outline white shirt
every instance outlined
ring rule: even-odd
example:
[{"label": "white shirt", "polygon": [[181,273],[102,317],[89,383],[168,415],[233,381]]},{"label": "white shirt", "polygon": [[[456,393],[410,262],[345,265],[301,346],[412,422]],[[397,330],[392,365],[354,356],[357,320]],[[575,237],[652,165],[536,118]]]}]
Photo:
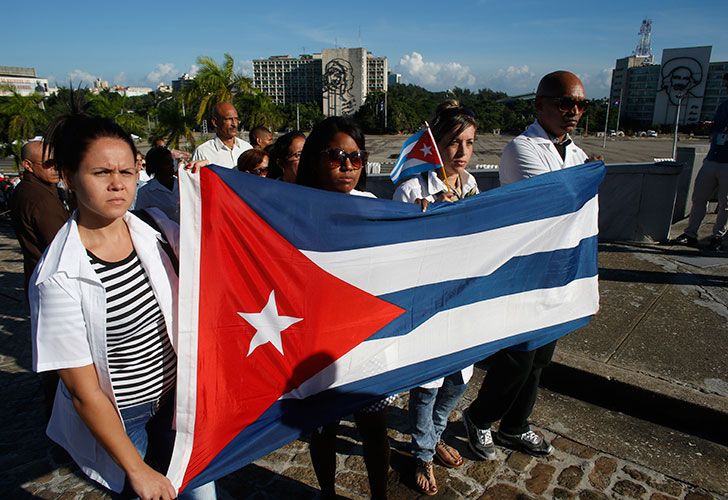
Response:
[{"label": "white shirt", "polygon": [[377,196],[370,192],[366,191],[361,191],[354,189],[353,189],[348,193],[351,195],[363,197],[373,198],[377,198],[375,197]]},{"label": "white shirt", "polygon": [[159,208],[170,219],[179,223],[179,190],[177,180],[173,184],[173,188],[171,191],[163,185],[155,178],[154,178],[139,188],[134,206],[135,209],[142,209],[154,207]]},{"label": "white shirt", "polygon": [[566,158],[562,159],[549,135],[538,122],[534,121],[525,131],[507,144],[503,151],[499,167],[499,176],[501,185],[505,185],[537,175],[583,164],[588,161],[588,155],[572,142],[566,146]]},{"label": "white shirt", "polygon": [[[87,366],[93,363],[102,390],[118,410],[111,383],[106,352],[106,294],[98,275],[93,269],[79,235],[76,212],[61,229],[41,258],[30,280],[31,329],[33,353],[33,369],[38,372]],[[48,436],[65,449],[88,476],[111,490],[119,492],[123,488],[125,473],[96,440],[73,406],[72,399],[64,384],[60,382],[57,389],[51,418],[47,430]],[[124,217],[128,226],[134,247],[162,311],[172,346],[176,349],[176,327],[178,278],[166,252],[159,244],[160,233],[128,212]],[[179,227],[153,208],[150,212],[161,227],[174,251],[178,253]]]},{"label": "white shirt", "polygon": [[[447,190],[447,186],[444,183],[438,176],[436,171],[433,170],[428,173],[426,181],[421,174],[408,179],[400,184],[393,195],[393,200],[409,203],[415,203],[417,199],[426,199],[430,202],[435,202],[434,196],[439,193]],[[468,193],[474,189],[477,194],[479,192],[475,178],[468,171],[464,171],[461,177],[462,193]],[[440,378],[419,386],[425,389],[436,389],[442,387],[445,378]],[[473,364],[460,371],[464,383],[468,382],[472,376],[473,372]]]},{"label": "white shirt", "polygon": [[203,160],[207,160],[212,164],[234,169],[237,165],[238,157],[244,152],[253,148],[249,143],[235,136],[235,141],[232,149],[227,146],[216,136],[214,138],[207,141],[196,148],[191,159],[192,161]]},{"label": "white shirt", "polygon": [[[426,181],[421,174],[408,179],[400,184],[396,189],[393,195],[393,200],[409,203],[415,203],[417,199],[425,199],[429,202],[435,202],[435,195],[448,190],[448,188],[445,184],[438,176],[435,170],[428,171]],[[476,180],[468,171],[464,171],[461,177],[462,193],[468,193],[475,189],[475,193],[479,193]]]}]

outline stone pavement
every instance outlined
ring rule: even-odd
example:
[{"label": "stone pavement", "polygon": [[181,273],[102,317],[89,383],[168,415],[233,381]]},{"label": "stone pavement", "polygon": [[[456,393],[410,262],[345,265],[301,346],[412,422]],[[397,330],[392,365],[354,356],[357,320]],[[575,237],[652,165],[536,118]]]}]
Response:
[{"label": "stone pavement", "polygon": [[[706,256],[685,248],[600,245],[600,281],[602,309],[591,325],[561,341],[554,366],[548,370],[557,374],[547,385],[557,387],[561,393],[543,389],[532,420],[536,429],[552,441],[556,451],[548,458],[535,458],[500,448],[495,461],[473,461],[466,445],[460,412],[474,396],[484,372],[478,368],[468,391],[453,415],[446,440],[461,451],[467,462],[457,471],[436,467],[441,498],[619,498],[670,499],[728,498],[728,449],[720,431],[701,433],[695,422],[673,426],[669,414],[687,410],[721,419],[723,432],[728,428],[726,342],[728,331],[728,269],[726,253]],[[40,386],[30,367],[29,327],[22,289],[22,259],[9,226],[0,220],[0,399],[0,498],[105,498],[110,496],[83,478],[67,456],[45,438]],[[318,492],[305,441],[296,441],[219,480],[219,498],[315,498]],[[400,396],[390,412],[390,435],[394,451],[390,479],[390,498],[418,498],[412,486],[412,463],[406,452],[406,396]],[[342,421],[337,482],[340,494],[352,498],[367,498],[368,488],[357,433],[350,421]],[[637,389],[646,406],[630,397]],[[616,391],[602,384],[617,384]]]}]

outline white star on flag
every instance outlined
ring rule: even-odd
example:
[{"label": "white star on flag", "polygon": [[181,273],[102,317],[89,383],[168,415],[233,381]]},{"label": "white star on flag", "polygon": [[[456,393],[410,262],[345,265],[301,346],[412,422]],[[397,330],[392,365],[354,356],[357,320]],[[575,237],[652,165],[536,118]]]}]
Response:
[{"label": "white star on flag", "polygon": [[284,355],[281,338],[281,333],[290,326],[304,319],[279,315],[275,299],[275,293],[272,289],[267,303],[260,313],[249,313],[237,312],[241,317],[257,330],[251,341],[247,356],[250,356],[255,349],[260,346],[270,342],[282,355]]},{"label": "white star on flag", "polygon": [[423,156],[425,156],[425,157],[431,154],[431,148],[430,146],[425,144],[420,151],[422,152]]}]

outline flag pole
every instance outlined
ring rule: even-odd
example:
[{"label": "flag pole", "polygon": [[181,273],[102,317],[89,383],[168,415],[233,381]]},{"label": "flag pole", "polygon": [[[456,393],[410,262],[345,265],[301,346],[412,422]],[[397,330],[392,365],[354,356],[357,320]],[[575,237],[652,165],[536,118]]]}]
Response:
[{"label": "flag pole", "polygon": [[[444,164],[441,163],[441,170],[443,175],[443,179],[445,184],[448,191],[448,193],[452,191],[452,189],[449,185],[446,172],[444,168]],[[431,128],[426,120],[424,123],[427,129],[429,130]],[[437,144],[433,142],[434,144],[437,149]],[[438,150],[438,156],[439,154],[439,148]]]}]

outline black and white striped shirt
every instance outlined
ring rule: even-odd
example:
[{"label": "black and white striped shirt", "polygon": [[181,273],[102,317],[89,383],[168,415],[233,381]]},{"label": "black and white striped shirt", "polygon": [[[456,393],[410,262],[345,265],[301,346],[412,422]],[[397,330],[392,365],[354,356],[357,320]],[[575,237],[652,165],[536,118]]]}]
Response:
[{"label": "black and white striped shirt", "polygon": [[92,267],[99,277],[106,291],[106,324],[107,356],[113,391],[120,409],[155,400],[174,387],[176,379],[176,356],[169,340],[163,315],[146,274],[134,250],[128,257],[118,262],[105,262],[88,251]]}]

